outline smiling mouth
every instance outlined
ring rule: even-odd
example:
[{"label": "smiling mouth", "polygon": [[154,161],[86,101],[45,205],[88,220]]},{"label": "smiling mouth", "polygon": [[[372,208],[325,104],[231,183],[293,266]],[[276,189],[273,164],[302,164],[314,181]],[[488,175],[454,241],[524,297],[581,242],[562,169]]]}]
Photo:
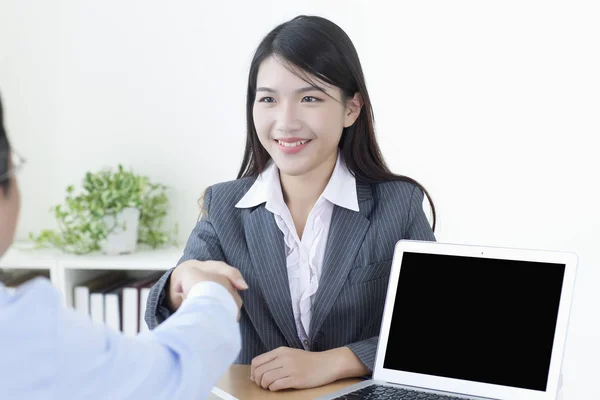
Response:
[{"label": "smiling mouth", "polygon": [[286,142],[279,140],[275,140],[279,145],[285,147],[289,148],[293,148],[307,143],[311,140],[309,139],[305,139],[307,140],[302,140],[294,142]]}]

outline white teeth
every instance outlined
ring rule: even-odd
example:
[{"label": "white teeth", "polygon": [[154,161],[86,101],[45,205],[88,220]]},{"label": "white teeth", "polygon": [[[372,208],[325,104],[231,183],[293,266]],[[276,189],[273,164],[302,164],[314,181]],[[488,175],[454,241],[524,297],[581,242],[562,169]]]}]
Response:
[{"label": "white teeth", "polygon": [[290,143],[284,142],[280,140],[278,140],[278,144],[284,147],[294,147],[305,144],[308,140],[304,140],[296,142]]}]

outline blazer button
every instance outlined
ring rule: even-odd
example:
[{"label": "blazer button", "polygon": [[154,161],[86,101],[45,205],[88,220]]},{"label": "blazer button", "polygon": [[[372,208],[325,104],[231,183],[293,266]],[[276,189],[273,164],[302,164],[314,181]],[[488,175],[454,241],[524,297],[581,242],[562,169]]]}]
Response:
[{"label": "blazer button", "polygon": [[315,343],[320,342],[324,335],[323,333],[319,331],[319,333],[318,331],[314,338],[314,342],[312,343]]},{"label": "blazer button", "polygon": [[309,346],[309,341],[306,339],[303,341],[304,345]]}]

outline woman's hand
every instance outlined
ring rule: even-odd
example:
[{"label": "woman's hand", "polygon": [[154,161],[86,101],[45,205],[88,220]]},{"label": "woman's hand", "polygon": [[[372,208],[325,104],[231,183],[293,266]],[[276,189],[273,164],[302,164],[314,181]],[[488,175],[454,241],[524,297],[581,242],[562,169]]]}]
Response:
[{"label": "woman's hand", "polygon": [[238,304],[242,304],[237,290],[244,290],[249,287],[244,280],[239,270],[219,261],[205,261],[189,260],[182,263],[174,269],[170,277],[168,297],[168,302],[169,308],[173,311],[177,311],[192,285],[198,282],[199,277],[211,277],[205,280],[211,280],[221,284],[228,289]]},{"label": "woman's hand", "polygon": [[281,347],[275,350],[263,354],[253,359],[251,365],[251,378],[258,386],[273,391],[292,388],[299,389],[318,387],[332,382],[338,379],[337,366],[340,360],[335,357],[335,351],[313,352],[285,347]]},{"label": "woman's hand", "polygon": [[274,391],[285,389],[303,389],[317,387],[328,384],[337,380],[350,377],[360,377],[368,374],[369,370],[360,360],[352,350],[345,346],[322,352],[313,352],[285,347],[281,347],[277,349],[263,354],[253,359],[251,365],[251,378],[257,385],[269,390]]}]

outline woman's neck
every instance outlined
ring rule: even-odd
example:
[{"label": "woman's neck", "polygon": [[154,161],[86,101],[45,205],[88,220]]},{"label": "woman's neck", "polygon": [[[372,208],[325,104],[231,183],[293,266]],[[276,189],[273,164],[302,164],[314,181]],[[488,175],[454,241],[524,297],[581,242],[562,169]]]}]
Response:
[{"label": "woman's neck", "polygon": [[284,200],[290,209],[301,210],[309,212],[325,189],[333,172],[337,159],[337,153],[336,156],[325,161],[316,168],[302,175],[296,176],[287,175],[280,173],[280,178]]}]

